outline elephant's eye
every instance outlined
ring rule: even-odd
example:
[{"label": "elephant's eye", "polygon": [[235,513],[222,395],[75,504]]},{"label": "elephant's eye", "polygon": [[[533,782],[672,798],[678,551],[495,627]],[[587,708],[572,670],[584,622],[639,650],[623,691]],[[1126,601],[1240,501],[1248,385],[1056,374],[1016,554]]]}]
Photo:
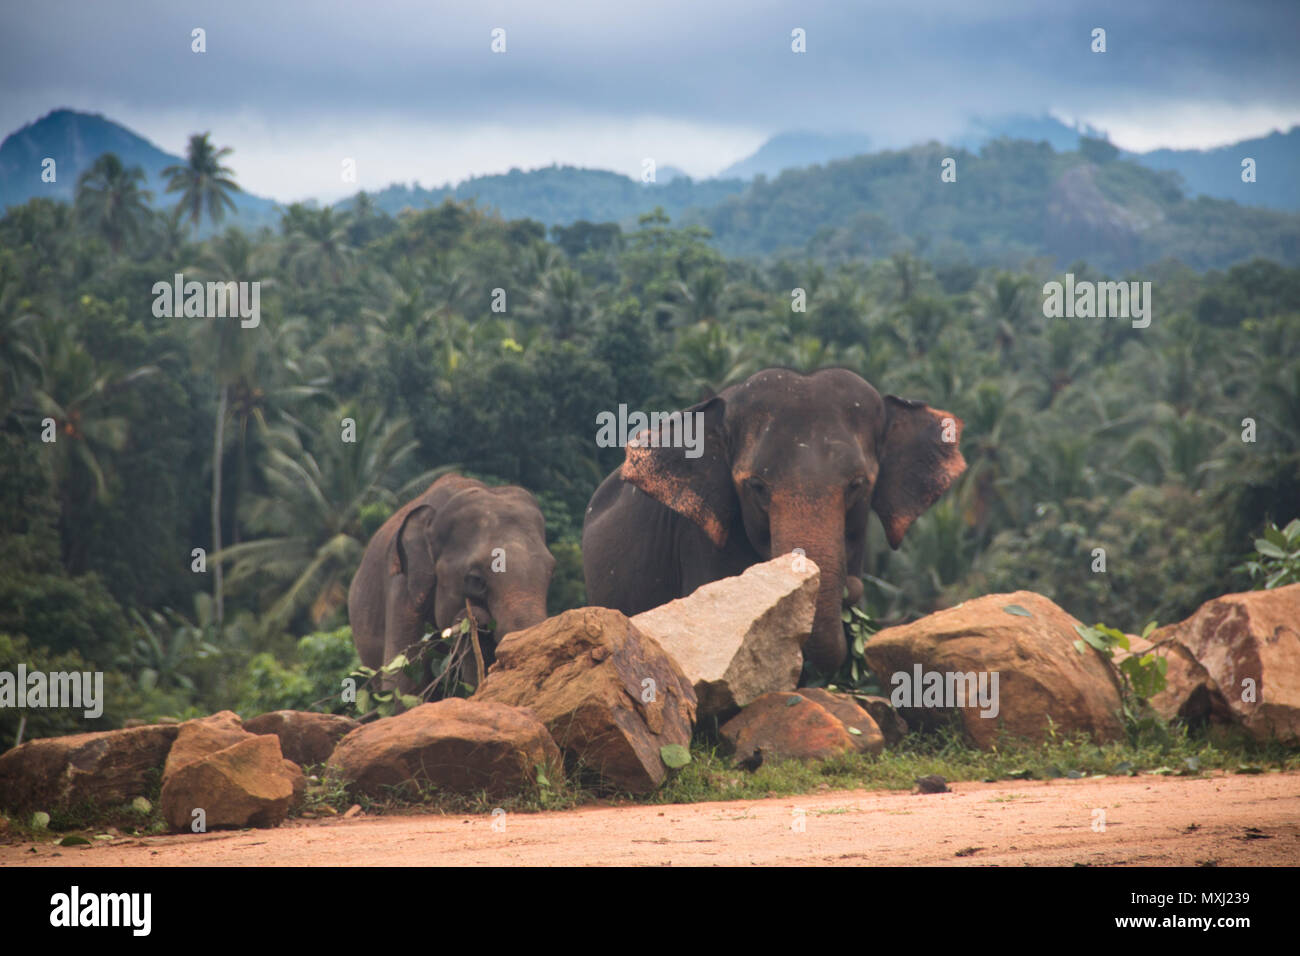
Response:
[{"label": "elephant's eye", "polygon": [[863,487],[866,481],[865,476],[860,476],[853,478],[849,483],[847,488],[851,491],[855,491]]},{"label": "elephant's eye", "polygon": [[466,575],[465,581],[467,593],[471,596],[480,596],[486,593],[486,582],[478,573],[471,572]]},{"label": "elephant's eye", "polygon": [[766,505],[770,498],[770,489],[766,483],[759,478],[755,477],[750,477],[745,480],[746,487],[755,495],[760,504]]}]

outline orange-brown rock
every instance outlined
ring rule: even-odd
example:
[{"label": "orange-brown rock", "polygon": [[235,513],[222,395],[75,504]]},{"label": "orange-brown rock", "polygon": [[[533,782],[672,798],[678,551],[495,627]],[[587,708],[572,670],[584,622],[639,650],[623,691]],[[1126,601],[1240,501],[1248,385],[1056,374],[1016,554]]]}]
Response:
[{"label": "orange-brown rock", "polygon": [[196,817],[195,810],[202,810],[201,819],[205,830],[228,827],[275,827],[284,820],[294,799],[295,779],[290,769],[296,766],[282,758],[278,739],[270,735],[250,735],[245,739],[219,751],[202,756],[174,768],[163,784],[159,808],[173,832],[193,832]]},{"label": "orange-brown rock", "polygon": [[667,769],[661,757],[661,747],[674,744],[689,746],[697,702],[693,688],[673,659],[652,639],[641,633],[625,616],[616,610],[589,607],[571,610],[525,630],[507,635],[496,648],[496,661],[473,700],[529,707],[538,714],[569,761],[599,775],[610,787],[639,793],[654,789],[666,779]]},{"label": "orange-brown rock", "polygon": [[721,737],[737,756],[747,758],[761,749],[763,759],[822,760],[857,751],[859,746],[845,724],[820,703],[805,696],[802,691],[774,692],[760,696],[720,728]]},{"label": "orange-brown rock", "polygon": [[40,810],[48,811],[89,805],[112,806],[146,794],[156,782],[155,774],[161,769],[178,731],[177,725],[147,725],[131,728],[32,740],[0,754],[0,808],[18,813]]},{"label": "orange-brown rock", "polygon": [[530,710],[494,702],[452,698],[424,704],[396,716],[381,719],[353,730],[338,743],[327,765],[358,791],[378,797],[397,787],[412,796],[419,788],[432,786],[447,791],[467,794],[485,791],[492,797],[535,790],[539,766],[552,780],[560,772],[562,756],[542,722]]},{"label": "orange-brown rock", "polygon": [[[991,747],[1002,729],[1015,737],[1042,740],[1052,725],[1058,732],[1086,731],[1099,741],[1116,740],[1123,734],[1121,688],[1109,659],[1088,646],[1082,654],[1075,647],[1078,621],[1045,597],[1026,591],[985,596],[927,616],[909,624],[882,630],[867,641],[864,655],[870,670],[879,678],[887,696],[911,726],[932,726],[956,705],[969,740],[981,748]],[[937,675],[943,691],[932,699],[928,693],[919,700],[906,700],[918,682],[918,664],[921,679]],[[991,708],[969,702],[980,678],[992,696]]]},{"label": "orange-brown rock", "polygon": [[1300,737],[1300,583],[1280,588],[1231,594],[1206,602],[1187,620],[1155,630],[1150,638],[1156,643],[1170,636],[1189,650],[1219,686],[1229,707],[1249,733],[1260,740],[1275,736],[1287,743]]},{"label": "orange-brown rock", "polygon": [[179,731],[168,755],[163,771],[163,784],[181,767],[254,736],[243,729],[241,718],[232,711],[223,711],[206,717],[186,721],[179,725]]},{"label": "orange-brown rock", "polygon": [[253,734],[274,734],[280,741],[281,751],[285,758],[305,767],[326,762],[339,740],[348,733],[360,726],[354,719],[339,715],[289,710],[280,710],[259,715],[243,722],[243,730]]},{"label": "orange-brown rock", "polygon": [[801,688],[796,692],[801,696],[818,704],[838,719],[848,730],[858,752],[880,754],[886,745],[883,732],[869,712],[850,696],[829,691],[823,688]]}]

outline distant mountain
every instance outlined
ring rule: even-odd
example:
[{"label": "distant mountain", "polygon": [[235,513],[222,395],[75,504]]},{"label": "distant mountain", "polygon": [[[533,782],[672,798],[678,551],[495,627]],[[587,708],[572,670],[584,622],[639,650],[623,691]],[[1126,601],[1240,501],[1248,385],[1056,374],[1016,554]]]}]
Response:
[{"label": "distant mountain", "polygon": [[[978,154],[935,143],[834,161],[821,167],[787,171],[777,179],[755,182],[744,192],[686,217],[709,228],[719,248],[730,256],[791,256],[829,262],[871,259],[910,249],[940,263],[1007,266],[1045,255],[1060,266],[1082,258],[1094,267],[1123,272],[1172,256],[1196,269],[1223,268],[1258,255],[1289,265],[1300,262],[1300,214],[1241,206],[1218,198],[1187,198],[1176,173],[1153,170],[1098,149],[1057,153],[1048,142],[999,139],[985,144]],[[956,159],[957,181],[944,183],[939,176],[944,157]]]},{"label": "distant mountain", "polygon": [[717,179],[737,179],[750,180],[760,174],[770,178],[778,175],[786,169],[799,168],[866,153],[870,148],[870,137],[856,133],[825,134],[821,133],[792,131],[776,135],[765,142],[754,154],[731,165],[718,174]]},{"label": "distant mountain", "polygon": [[[496,210],[507,219],[530,218],[551,227],[583,220],[635,228],[639,216],[659,206],[676,222],[705,225],[722,251],[734,256],[792,255],[832,263],[915,249],[938,262],[1013,265],[1044,255],[1063,265],[1081,257],[1096,267],[1123,271],[1172,256],[1197,269],[1222,268],[1259,254],[1285,264],[1300,262],[1300,218],[1295,169],[1300,128],[1212,151],[1163,151],[1126,157],[1093,141],[1097,130],[1072,128],[1051,118],[1013,117],[973,124],[965,140],[978,148],[930,143],[908,149],[864,154],[865,136],[792,133],[780,135],[731,170],[763,177],[693,180],[669,166],[659,167],[656,183],[645,184],[615,172],[555,165],[526,172],[517,169],[434,189],[396,184],[371,195],[377,207],[392,214],[453,199]],[[180,160],[103,116],[58,110],[5,138],[0,147],[0,204],[6,207],[40,195],[70,201],[78,176],[105,151],[145,170],[156,204],[171,205],[160,171]],[[279,206],[269,199],[240,193],[234,223],[247,228],[276,223]],[[1257,160],[1258,183],[1240,183],[1240,159],[1246,154]],[[958,182],[940,182],[939,163],[947,155],[958,159]],[[43,183],[39,175],[44,157],[57,160],[57,182]],[[1242,202],[1287,204],[1289,211],[1242,205],[1218,196]],[[846,150],[849,158],[826,158]]]},{"label": "distant mountain", "polygon": [[[1293,126],[1287,133],[1276,131],[1265,137],[1256,138],[1209,150],[1176,150],[1164,149],[1138,154],[1123,154],[1150,168],[1175,171],[1180,175],[1189,193],[1234,200],[1240,204],[1300,211],[1300,126]],[[1256,183],[1242,182],[1242,161],[1247,157],[1256,161]]]},{"label": "distant mountain", "polygon": [[[39,197],[70,201],[74,198],[77,179],[102,153],[115,152],[128,168],[137,165],[143,168],[156,207],[175,205],[177,194],[167,194],[162,169],[183,162],[182,158],[167,153],[125,127],[99,115],[61,109],[53,112],[7,136],[0,145],[0,210]],[[249,225],[254,221],[270,220],[275,208],[274,201],[246,193],[233,196],[241,225]],[[41,181],[44,158],[55,159],[56,182],[48,183]]]},{"label": "distant mountain", "polygon": [[439,204],[445,200],[473,201],[480,207],[497,209],[505,219],[531,218],[548,225],[568,225],[579,220],[594,222],[615,222],[634,229],[638,215],[660,206],[675,220],[691,207],[712,205],[743,191],[746,185],[737,179],[694,181],[678,172],[668,181],[671,167],[659,167],[654,184],[645,184],[615,172],[554,165],[526,172],[516,169],[504,174],[474,177],[456,186],[427,189],[417,186],[394,185],[370,194],[377,207],[393,215],[407,207],[416,208]]},{"label": "distant mountain", "polygon": [[1049,115],[1013,114],[994,118],[977,118],[972,120],[964,133],[951,139],[951,144],[976,152],[986,143],[1001,138],[1034,142],[1048,142],[1056,152],[1069,152],[1077,149],[1081,134],[1093,138],[1106,138],[1105,133],[1086,124],[1073,127]]}]

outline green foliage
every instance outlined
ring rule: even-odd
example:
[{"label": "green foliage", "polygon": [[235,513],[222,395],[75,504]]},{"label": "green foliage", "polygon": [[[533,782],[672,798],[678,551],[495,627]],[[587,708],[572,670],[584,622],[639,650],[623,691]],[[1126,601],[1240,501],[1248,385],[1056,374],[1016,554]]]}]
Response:
[{"label": "green foliage", "polygon": [[842,618],[848,652],[845,660],[835,674],[829,675],[820,674],[806,661],[799,686],[821,687],[869,695],[881,693],[878,678],[870,672],[865,659],[865,644],[878,628],[868,613],[860,607],[851,606],[843,609]]},{"label": "green foliage", "polygon": [[1283,529],[1279,530],[1276,524],[1271,523],[1265,528],[1264,537],[1254,541],[1257,558],[1244,563],[1241,567],[1248,572],[1257,589],[1270,589],[1300,582],[1300,519],[1294,519]]},{"label": "green foliage", "polygon": [[[1142,708],[1146,701],[1166,688],[1167,657],[1154,653],[1154,646],[1146,651],[1128,653],[1118,666],[1124,688],[1124,714],[1131,732],[1140,732],[1153,724],[1154,718]],[[1075,625],[1081,639],[1073,641],[1076,650],[1082,654],[1090,647],[1112,660],[1116,648],[1131,652],[1129,637],[1124,632],[1099,623],[1091,627]],[[1156,629],[1156,623],[1152,621],[1145,626],[1141,636],[1144,640]]]},{"label": "green foliage", "polygon": [[269,652],[256,653],[249,661],[244,674],[242,692],[235,709],[243,715],[249,716],[281,709],[312,710],[329,713],[347,713],[352,706],[342,701],[344,680],[353,674],[358,665],[349,626],[344,626],[332,631],[308,634],[297,641],[293,663],[285,665]]}]

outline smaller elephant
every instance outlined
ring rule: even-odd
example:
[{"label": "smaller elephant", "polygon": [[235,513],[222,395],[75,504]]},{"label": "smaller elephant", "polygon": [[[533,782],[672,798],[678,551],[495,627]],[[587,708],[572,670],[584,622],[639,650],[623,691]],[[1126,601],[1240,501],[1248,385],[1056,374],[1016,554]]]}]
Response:
[{"label": "smaller elephant", "polygon": [[[457,474],[440,476],[424,493],[396,511],[372,537],[349,589],[348,605],[354,643],[362,664],[376,669],[421,640],[428,624],[439,632],[467,617],[467,604],[480,626],[494,620],[496,638],[545,620],[548,590],[556,562],[546,545],[544,518],[533,495],[518,486],[491,487]],[[401,693],[414,693],[414,682],[402,675],[395,684]],[[490,662],[492,646],[483,649]]]}]

